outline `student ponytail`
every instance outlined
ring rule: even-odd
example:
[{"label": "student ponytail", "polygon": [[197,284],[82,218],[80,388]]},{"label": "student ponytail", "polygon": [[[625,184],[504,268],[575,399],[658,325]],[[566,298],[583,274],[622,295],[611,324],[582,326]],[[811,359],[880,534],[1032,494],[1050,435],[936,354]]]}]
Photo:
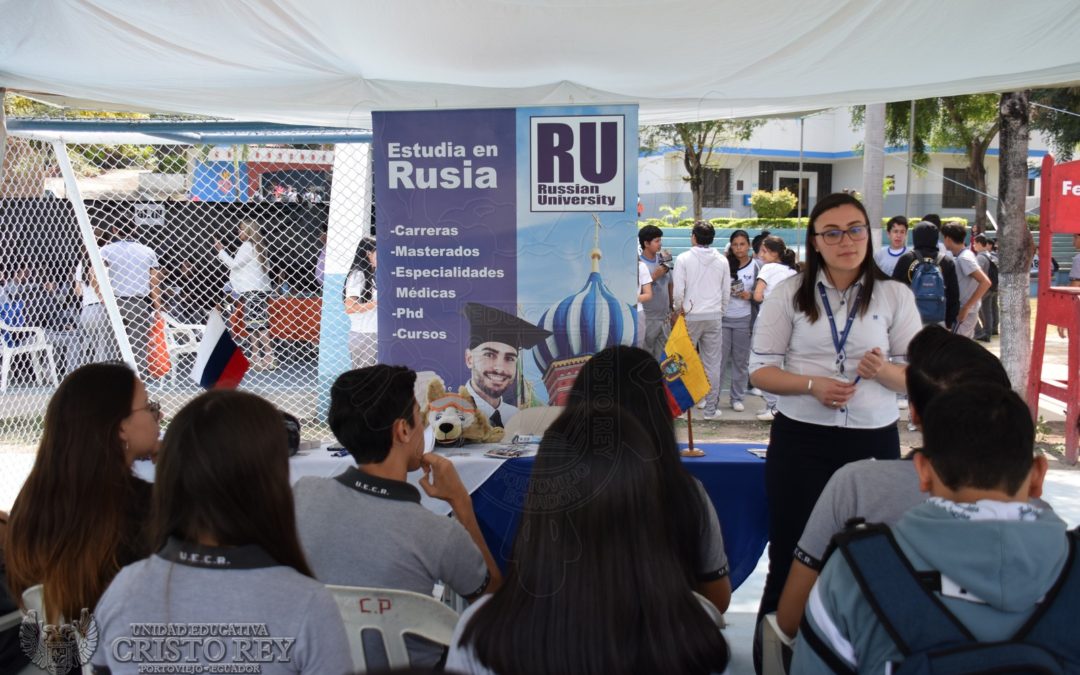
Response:
[{"label": "student ponytail", "polygon": [[780,262],[788,267],[797,271],[799,270],[796,260],[796,255],[794,250],[786,247],[784,251],[781,255]]}]

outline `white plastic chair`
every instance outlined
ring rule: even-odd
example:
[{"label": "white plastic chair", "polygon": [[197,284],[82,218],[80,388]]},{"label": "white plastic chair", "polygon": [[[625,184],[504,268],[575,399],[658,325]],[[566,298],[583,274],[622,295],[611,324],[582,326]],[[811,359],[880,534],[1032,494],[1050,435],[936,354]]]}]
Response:
[{"label": "white plastic chair", "polygon": [[794,641],[786,635],[778,625],[775,613],[770,613],[765,615],[762,626],[762,669],[763,675],[786,675],[791,658]]},{"label": "white plastic chair", "polygon": [[33,610],[37,611],[40,616],[44,617],[43,598],[43,585],[39,584],[23,590],[22,597],[23,606],[26,611]]},{"label": "white plastic chair", "polygon": [[[39,620],[45,621],[45,615],[43,603],[43,585],[39,584],[23,590],[22,599],[23,605],[25,611],[35,610],[38,614]],[[38,668],[31,663],[22,670],[18,675],[35,675],[47,672]],[[83,675],[93,675],[93,670],[91,665],[87,662],[81,669]],[[62,617],[60,621],[65,621]]]},{"label": "white plastic chair", "polygon": [[187,353],[197,354],[206,326],[202,324],[191,324],[181,323],[167,313],[163,311],[162,316],[165,322],[165,338],[171,366],[168,375],[170,381],[174,381],[179,370],[179,355]]},{"label": "white plastic chair", "polygon": [[713,603],[705,597],[695,591],[694,595],[703,607],[706,613],[719,630],[726,627],[726,623],[723,615]]},{"label": "white plastic chair", "polygon": [[[53,354],[53,347],[47,341],[45,333],[41,328],[12,326],[0,320],[0,370],[0,392],[7,392],[11,363],[15,356],[21,354],[29,354],[36,378],[39,384],[45,384],[45,377],[49,377],[54,387],[58,385],[58,377]],[[44,360],[39,362],[41,352],[44,352]]]},{"label": "white plastic chair", "polygon": [[415,635],[448,647],[459,615],[444,604],[429,596],[402,590],[327,585],[327,589],[332,593],[341,613],[347,632],[354,665],[358,672],[366,671],[367,664],[363,646],[362,631],[369,629],[377,630],[383,637],[389,669],[408,668],[410,663],[404,639],[405,634]]}]

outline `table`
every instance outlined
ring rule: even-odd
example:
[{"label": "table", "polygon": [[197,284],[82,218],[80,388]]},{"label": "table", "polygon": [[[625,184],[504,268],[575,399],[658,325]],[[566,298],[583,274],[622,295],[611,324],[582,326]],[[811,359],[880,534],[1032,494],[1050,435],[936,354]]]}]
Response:
[{"label": "table", "polygon": [[[687,468],[704,486],[718,513],[730,566],[733,590],[752,573],[766,545],[768,536],[768,516],[764,482],[764,461],[748,452],[748,448],[764,448],[764,444],[738,444],[697,443],[697,447],[707,452],[704,458],[683,458]],[[532,456],[505,460],[483,457],[484,445],[439,450],[454,463],[465,486],[472,495],[474,508],[481,531],[497,562],[504,571],[512,554],[512,545],[534,460]],[[354,464],[351,456],[336,456],[324,447],[302,451],[290,458],[290,482],[294,484],[303,476],[334,477]],[[448,514],[450,510],[445,502],[428,499],[421,490],[423,504],[435,513]],[[139,461],[135,463],[135,473],[153,482],[153,464]],[[422,473],[418,471],[409,474],[409,482],[416,485]]]},{"label": "table", "polygon": [[[702,482],[717,511],[730,564],[733,589],[738,587],[753,571],[765,547],[768,537],[768,517],[764,479],[764,461],[748,452],[747,448],[764,448],[763,444],[707,444],[697,443],[697,447],[705,451],[707,456],[700,458],[684,458],[684,463],[692,474]],[[472,493],[474,507],[481,530],[496,561],[504,571],[512,553],[512,545],[533,463],[533,457],[509,459]]]}]

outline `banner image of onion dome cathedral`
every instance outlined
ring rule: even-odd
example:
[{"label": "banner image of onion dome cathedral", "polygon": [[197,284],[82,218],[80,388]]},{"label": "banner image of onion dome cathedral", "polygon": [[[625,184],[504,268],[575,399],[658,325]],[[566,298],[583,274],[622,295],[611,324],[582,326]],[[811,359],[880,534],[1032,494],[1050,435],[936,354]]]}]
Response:
[{"label": "banner image of onion dome cathedral", "polygon": [[591,252],[592,269],[582,289],[547,308],[536,326],[551,332],[551,336],[533,348],[534,360],[543,377],[548,396],[548,405],[565,405],[570,390],[583,364],[594,354],[608,347],[620,345],[633,346],[637,338],[636,306],[620,301],[604,283],[600,273],[599,220],[594,214],[596,229],[593,248]]}]

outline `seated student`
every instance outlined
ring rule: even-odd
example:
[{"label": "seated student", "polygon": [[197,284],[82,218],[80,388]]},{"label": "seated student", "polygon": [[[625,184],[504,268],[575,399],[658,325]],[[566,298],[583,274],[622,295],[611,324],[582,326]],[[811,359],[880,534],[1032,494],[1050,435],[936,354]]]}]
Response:
[{"label": "seated student", "polygon": [[938,249],[938,229],[932,223],[923,221],[917,224],[912,231],[913,249],[901,255],[897,260],[891,277],[911,287],[914,276],[922,261],[929,259],[933,260],[941,276],[944,289],[944,306],[919,299],[921,294],[916,294],[917,303],[924,325],[938,324],[951,329],[955,325],[960,307],[959,298],[959,285],[957,280],[954,260],[951,255],[945,256]]},{"label": "seated student", "polygon": [[647,430],[659,472],[669,518],[668,537],[684,562],[683,569],[695,590],[710,600],[721,613],[727,610],[732,592],[728,563],[716,510],[701,483],[687,471],[679,454],[672,417],[659,364],[648,352],[632,347],[619,346],[603,349],[584,364],[576,379],[570,394],[570,402],[607,401],[630,412]]},{"label": "seated student", "polygon": [[462,616],[451,642],[446,669],[466,673],[721,673],[730,657],[725,640],[693,593],[678,552],[670,544],[669,525],[663,506],[665,494],[650,435],[629,413],[616,406],[587,402],[568,406],[545,433],[535,461],[505,585],[473,605]]},{"label": "seated student", "polygon": [[83,609],[93,609],[112,578],[124,566],[153,552],[146,530],[150,507],[151,486],[131,474],[133,461],[157,454],[160,412],[157,402],[149,400],[146,389],[134,371],[120,363],[101,363],[82,366],[65,377],[49,401],[45,415],[44,428],[33,467],[12,508],[4,551],[8,581],[17,602],[27,588],[43,583],[46,620],[77,619]]},{"label": "seated student", "polygon": [[[281,413],[258,396],[233,390],[215,390],[194,398],[173,418],[165,438],[154,485],[154,526],[158,553],[123,569],[115,578],[94,611],[101,641],[91,660],[97,672],[124,673],[151,672],[157,665],[190,666],[227,664],[267,675],[291,673],[345,673],[353,670],[346,633],[334,598],[311,574],[297,538],[289,480],[287,435]],[[138,627],[148,624],[177,628],[219,626],[225,631],[243,628],[247,632],[195,639],[178,654],[159,638],[147,638]]]},{"label": "seated student", "polygon": [[[817,578],[830,541],[834,535],[840,533],[851,518],[861,517],[870,522],[895,523],[911,508],[925,501],[927,496],[920,490],[918,476],[913,463],[908,459],[894,460],[864,460],[846,465],[833,475],[816,503],[795,550],[793,563],[777,609],[777,623],[788,636],[794,636],[798,629],[810,591]],[[931,400],[942,392],[963,384],[980,383],[1009,387],[1009,378],[997,357],[971,340],[954,334],[938,326],[928,326],[917,334],[908,345],[906,380],[910,400],[912,420],[919,422],[922,411],[927,410]]]},{"label": "seated student", "polygon": [[[795,647],[792,674],[834,672],[837,666],[862,673],[887,673],[906,658],[922,658],[933,647],[952,652],[967,631],[978,642],[1010,641],[1023,628],[1027,636],[1039,636],[1045,649],[1057,650],[1062,640],[1047,640],[1038,621],[1028,622],[1043,603],[1054,603],[1061,574],[1070,572],[1075,546],[1066,533],[1066,524],[1051,511],[1030,505],[1029,498],[1040,495],[1047,467],[1045,456],[1034,454],[1034,427],[1028,406],[1015,392],[1004,387],[977,382],[943,391],[922,414],[924,445],[913,457],[921,488],[933,496],[885,531],[889,538],[869,532],[842,535],[840,549],[829,558],[811,595]],[[1054,622],[1074,626],[1079,608],[1065,604]],[[956,667],[926,665],[926,672],[956,672]],[[1041,669],[1001,669],[995,672],[1048,672]],[[873,570],[863,555],[872,546]],[[1076,654],[1075,647],[1056,655]],[[889,591],[901,589],[899,601]],[[979,424],[957,423],[978,418]],[[893,637],[904,642],[903,652]],[[1069,673],[1079,664],[1071,662]]]},{"label": "seated student", "polygon": [[[332,385],[328,425],[359,465],[334,478],[303,477],[294,487],[298,527],[303,546],[317,578],[327,584],[400,589],[430,595],[435,583],[441,580],[469,602],[497,587],[502,577],[479,530],[470,497],[450,461],[434,453],[425,454],[424,425],[414,393],[415,373],[402,366],[377,365],[343,373]],[[406,482],[407,473],[423,469],[420,485],[428,495],[449,502],[456,520],[440,516],[420,505],[420,491]],[[435,665],[444,649],[408,635],[406,639],[413,665]],[[369,656],[380,659],[377,651]]]}]

